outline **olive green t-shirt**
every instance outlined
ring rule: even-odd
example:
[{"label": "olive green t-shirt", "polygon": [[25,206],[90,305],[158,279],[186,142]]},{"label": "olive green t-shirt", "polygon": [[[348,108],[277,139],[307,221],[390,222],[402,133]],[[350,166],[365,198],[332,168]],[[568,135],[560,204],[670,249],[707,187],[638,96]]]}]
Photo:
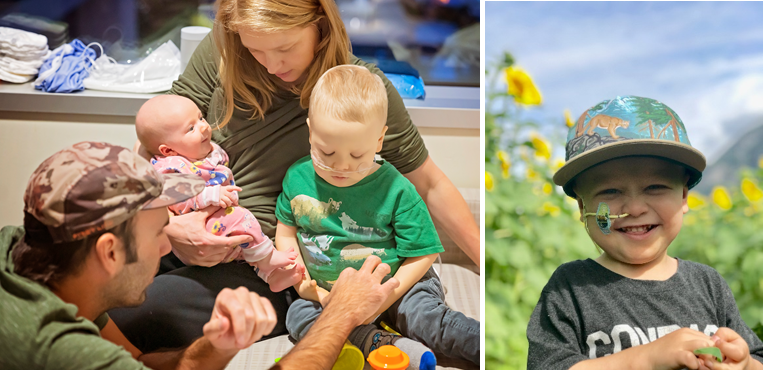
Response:
[{"label": "olive green t-shirt", "polygon": [[[309,154],[308,129],[306,124],[307,110],[300,107],[299,96],[289,92],[279,92],[273,98],[273,104],[267,111],[264,119],[251,119],[252,112],[236,109],[230,122],[222,129],[214,131],[213,138],[229,155],[232,172],[237,185],[243,189],[239,194],[239,203],[251,211],[261,224],[263,232],[270,237],[274,237],[276,224],[275,209],[277,197],[282,192],[282,181],[288,168],[299,159]],[[350,63],[363,66],[381,77],[387,90],[389,105],[387,124],[388,128],[380,155],[402,173],[409,173],[423,164],[428,155],[422,139],[409,116],[402,99],[391,83],[375,65],[364,62],[350,54]],[[195,102],[208,122],[214,126],[223,116],[224,97],[218,74],[219,55],[210,33],[197,47],[182,75],[174,82],[170,93],[186,97]],[[252,57],[251,63],[257,63]]]},{"label": "olive green t-shirt", "polygon": [[316,174],[311,159],[308,155],[296,162],[288,171],[284,180],[284,189],[278,199],[276,214],[278,220],[287,225],[296,227],[300,251],[311,278],[329,292],[342,270],[349,267],[359,270],[368,256],[375,255],[390,266],[392,277],[407,257],[417,257],[439,253],[444,251],[426,206],[413,184],[387,162],[383,162],[379,168],[352,186],[338,187],[330,184]]},{"label": "olive green t-shirt", "polygon": [[78,309],[75,305],[64,302],[46,287],[16,274],[11,257],[11,252],[25,234],[22,227],[5,226],[0,231],[0,369],[67,369],[76,370],[99,369],[147,369],[142,363],[132,358],[131,354],[122,348],[100,337],[100,331],[108,321],[108,317],[105,313],[93,322],[77,316]]}]

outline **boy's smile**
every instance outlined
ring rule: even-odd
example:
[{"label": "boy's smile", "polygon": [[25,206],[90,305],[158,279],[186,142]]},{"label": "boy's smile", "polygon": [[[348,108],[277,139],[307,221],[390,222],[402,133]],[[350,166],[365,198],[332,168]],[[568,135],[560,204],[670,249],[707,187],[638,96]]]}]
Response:
[{"label": "boy's smile", "polygon": [[622,275],[633,278],[657,279],[666,278],[672,275],[669,267],[675,265],[667,255],[667,248],[677,235],[681,228],[683,216],[688,210],[687,201],[688,189],[686,185],[687,175],[682,166],[654,157],[625,157],[602,163],[583,172],[576,179],[575,187],[581,212],[595,212],[599,202],[606,202],[613,215],[628,213],[627,217],[612,219],[611,234],[605,236],[596,224],[594,217],[585,217],[591,238],[604,252],[597,260],[600,264]]}]

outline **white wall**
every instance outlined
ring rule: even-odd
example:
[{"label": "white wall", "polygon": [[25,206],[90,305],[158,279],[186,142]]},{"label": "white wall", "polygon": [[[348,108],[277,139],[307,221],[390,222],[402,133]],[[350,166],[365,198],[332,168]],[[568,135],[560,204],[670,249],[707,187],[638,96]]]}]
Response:
[{"label": "white wall", "polygon": [[[132,117],[126,117],[89,115],[70,115],[31,113],[23,113],[0,111],[0,171],[5,179],[0,182],[0,226],[21,224],[23,220],[23,193],[31,173],[43,160],[64,147],[82,141],[103,141],[131,148],[136,140]],[[480,140],[479,129],[464,129],[421,127],[419,130],[435,162],[458,188],[479,188],[479,164]]]}]

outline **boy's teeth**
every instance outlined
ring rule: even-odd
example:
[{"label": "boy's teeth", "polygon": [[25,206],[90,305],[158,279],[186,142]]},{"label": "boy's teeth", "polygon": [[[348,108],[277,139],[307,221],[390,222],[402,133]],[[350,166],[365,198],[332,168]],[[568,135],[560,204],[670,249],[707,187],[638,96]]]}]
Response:
[{"label": "boy's teeth", "polygon": [[627,233],[641,233],[645,232],[649,230],[649,227],[647,226],[640,226],[636,227],[628,227],[622,228],[623,231]]}]

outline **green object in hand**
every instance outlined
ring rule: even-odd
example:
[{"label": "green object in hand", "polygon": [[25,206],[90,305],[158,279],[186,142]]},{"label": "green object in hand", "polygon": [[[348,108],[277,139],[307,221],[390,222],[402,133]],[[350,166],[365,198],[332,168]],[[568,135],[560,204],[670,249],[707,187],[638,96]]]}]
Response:
[{"label": "green object in hand", "polygon": [[705,354],[714,356],[717,360],[718,362],[722,362],[722,354],[719,348],[715,347],[704,347],[706,348],[702,348],[694,350],[693,353],[696,355],[700,355]]}]

